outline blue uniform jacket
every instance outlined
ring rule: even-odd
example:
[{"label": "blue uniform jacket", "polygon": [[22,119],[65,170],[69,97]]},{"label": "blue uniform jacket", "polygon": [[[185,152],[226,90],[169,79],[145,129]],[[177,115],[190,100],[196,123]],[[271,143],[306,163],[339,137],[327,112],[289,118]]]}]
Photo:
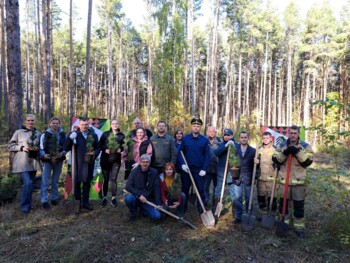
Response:
[{"label": "blue uniform jacket", "polygon": [[184,154],[190,170],[197,170],[195,171],[202,170],[207,171],[210,160],[210,155],[209,140],[204,136],[200,134],[195,138],[192,133],[190,133],[184,137],[178,151],[179,161],[178,169],[181,169],[182,164],[185,164],[181,155],[180,151],[182,150]]},{"label": "blue uniform jacket", "polygon": [[[218,169],[225,169],[226,160],[228,151],[228,148],[224,145],[229,141],[222,141],[218,146],[218,148],[214,151],[215,155],[219,158],[218,165],[217,164]],[[239,146],[240,145],[235,142],[234,138],[230,139],[235,143],[235,146],[238,151]]]}]

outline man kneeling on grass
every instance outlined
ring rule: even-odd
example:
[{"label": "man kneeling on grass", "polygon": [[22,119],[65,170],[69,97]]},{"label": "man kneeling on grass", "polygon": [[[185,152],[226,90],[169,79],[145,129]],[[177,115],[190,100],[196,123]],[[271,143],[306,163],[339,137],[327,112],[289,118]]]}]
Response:
[{"label": "man kneeling on grass", "polygon": [[127,181],[125,189],[130,193],[125,196],[125,203],[130,211],[130,221],[135,221],[137,217],[137,212],[138,206],[142,213],[150,218],[154,220],[161,220],[161,215],[159,211],[153,207],[147,204],[146,202],[149,201],[157,205],[161,205],[160,182],[157,170],[150,167],[151,157],[147,154],[143,154],[140,158],[140,165],[133,169],[130,174]]}]

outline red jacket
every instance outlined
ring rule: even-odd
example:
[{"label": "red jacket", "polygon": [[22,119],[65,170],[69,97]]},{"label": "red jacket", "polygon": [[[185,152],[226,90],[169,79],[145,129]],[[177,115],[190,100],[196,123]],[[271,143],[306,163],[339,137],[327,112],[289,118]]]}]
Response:
[{"label": "red jacket", "polygon": [[[164,178],[164,174],[161,174],[160,177],[160,181],[161,195],[161,199],[162,203],[166,204],[166,200],[168,199],[169,191],[168,186],[167,186]],[[181,195],[181,186],[180,188],[179,187],[180,191],[178,194],[178,198],[177,203],[178,201],[180,205],[182,200]],[[174,179],[174,180],[173,184],[182,183],[178,180]]]}]

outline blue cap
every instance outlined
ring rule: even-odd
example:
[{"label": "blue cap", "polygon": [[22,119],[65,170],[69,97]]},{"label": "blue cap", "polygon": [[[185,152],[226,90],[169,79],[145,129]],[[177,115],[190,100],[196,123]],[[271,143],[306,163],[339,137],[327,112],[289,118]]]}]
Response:
[{"label": "blue cap", "polygon": [[228,128],[227,128],[225,129],[224,130],[224,135],[233,135],[233,133],[232,129]]}]

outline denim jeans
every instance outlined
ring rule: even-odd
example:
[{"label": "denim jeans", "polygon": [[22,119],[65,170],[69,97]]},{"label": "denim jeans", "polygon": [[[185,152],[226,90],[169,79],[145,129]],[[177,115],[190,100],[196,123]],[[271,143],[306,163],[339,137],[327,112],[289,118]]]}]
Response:
[{"label": "denim jeans", "polygon": [[227,175],[227,179],[226,181],[228,185],[229,188],[230,198],[233,203],[235,199],[235,190],[232,178],[230,175],[230,174]]},{"label": "denim jeans", "polygon": [[32,194],[33,186],[32,184],[36,174],[36,171],[27,171],[21,173],[22,186],[21,199],[20,201],[21,211],[25,213],[29,212],[30,208],[31,210],[32,198]]},{"label": "denim jeans", "polygon": [[247,185],[242,181],[242,182],[239,186],[235,185],[234,184],[235,194],[235,210],[234,208],[235,217],[240,220],[242,219],[243,207],[243,191],[245,194],[245,205],[246,211],[248,210],[248,206],[249,202],[251,187],[253,186],[249,186]]},{"label": "denim jeans", "polygon": [[129,194],[125,196],[125,203],[129,209],[131,218],[132,217],[136,217],[137,215],[137,209],[139,206],[142,210],[143,214],[154,220],[159,220],[161,219],[161,215],[159,211],[153,207],[145,203],[143,203],[137,198],[133,194]]},{"label": "denim jeans", "polygon": [[59,177],[60,177],[62,171],[63,161],[59,162],[58,162],[54,165],[49,162],[43,162],[42,184],[41,185],[41,203],[44,203],[49,201],[48,190],[51,184],[51,200],[56,201],[58,201],[59,197],[58,186]]},{"label": "denim jeans", "polygon": [[[217,174],[215,173],[208,173],[205,175],[204,190],[205,200],[203,200],[204,202],[208,204],[210,201],[210,189],[211,181],[213,181],[213,201],[216,195],[217,179]],[[220,193],[219,196],[220,198]]]}]

